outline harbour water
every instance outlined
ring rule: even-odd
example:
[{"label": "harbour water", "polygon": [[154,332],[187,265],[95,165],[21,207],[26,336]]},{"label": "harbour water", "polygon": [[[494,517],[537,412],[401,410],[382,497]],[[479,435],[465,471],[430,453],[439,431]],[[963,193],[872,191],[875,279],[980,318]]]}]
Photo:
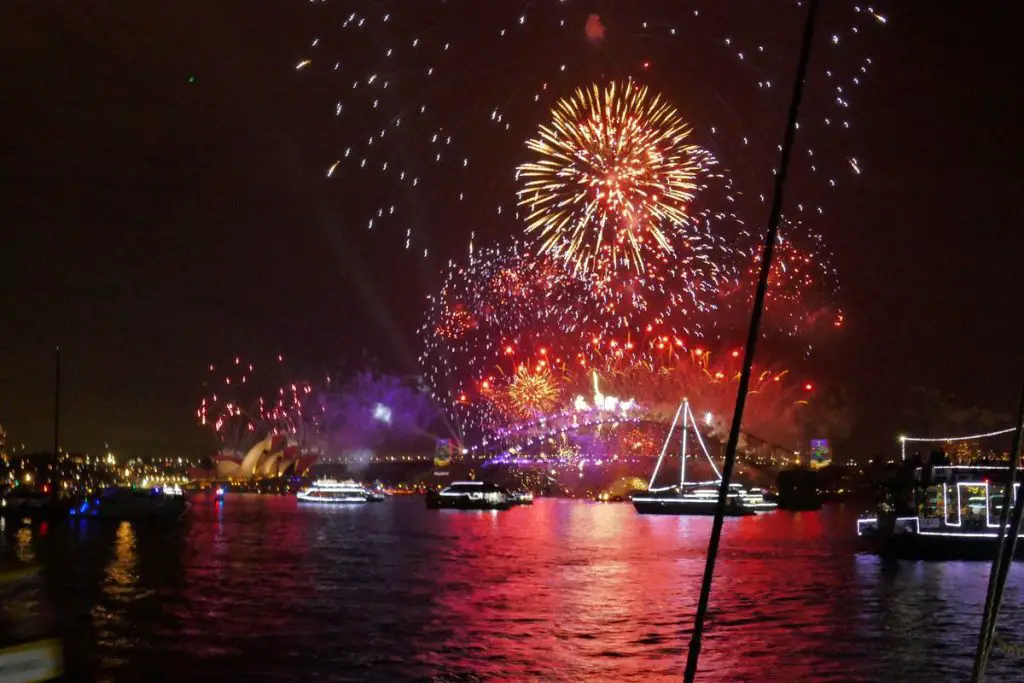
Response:
[{"label": "harbour water", "polygon": [[[180,528],[80,521],[23,528],[8,521],[1,537],[5,553],[44,564],[74,680],[387,681],[482,681],[486,680],[633,681],[680,680],[711,522],[710,518],[639,516],[630,505],[547,499],[503,513],[428,511],[419,497],[396,497],[379,504],[335,508],[302,506],[293,497],[232,495],[222,504],[198,498]],[[988,577],[988,565],[965,563],[888,563],[856,552],[853,524],[858,509],[838,506],[811,513],[778,513],[727,520],[701,662],[701,681],[805,681],[967,680]],[[1018,565],[1011,574],[999,631],[1024,633],[1024,619],[1018,611],[1024,579]],[[988,680],[1018,680],[1023,662],[1009,654],[995,653]]]}]

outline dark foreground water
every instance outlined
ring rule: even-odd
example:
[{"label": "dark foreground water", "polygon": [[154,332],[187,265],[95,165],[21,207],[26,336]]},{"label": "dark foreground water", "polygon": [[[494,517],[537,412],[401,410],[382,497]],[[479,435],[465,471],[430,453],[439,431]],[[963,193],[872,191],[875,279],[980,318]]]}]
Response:
[{"label": "dark foreground water", "polygon": [[[395,498],[376,505],[330,509],[300,506],[294,498],[234,495],[222,505],[196,499],[186,524],[177,529],[89,522],[3,530],[4,552],[46,563],[76,681],[103,675],[113,681],[392,681],[415,680],[647,681],[680,679],[711,525],[708,518],[639,517],[630,505],[551,500],[499,514],[425,510],[421,498]],[[856,553],[852,537],[855,510],[832,507],[817,513],[779,513],[727,521],[701,663],[701,681],[962,681],[968,679],[988,574],[986,564],[885,563]],[[1017,610],[1024,577],[1018,564],[1010,578],[1002,627],[1024,633],[1024,620]],[[989,680],[1024,680],[1024,662],[996,653]]]}]

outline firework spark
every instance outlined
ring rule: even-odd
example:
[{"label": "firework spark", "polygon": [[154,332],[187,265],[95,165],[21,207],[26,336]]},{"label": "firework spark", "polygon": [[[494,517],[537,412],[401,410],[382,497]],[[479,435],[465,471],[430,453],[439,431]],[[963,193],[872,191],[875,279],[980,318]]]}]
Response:
[{"label": "firework spark", "polygon": [[[315,429],[319,416],[310,406],[312,387],[308,382],[289,382],[283,372],[283,358],[278,356],[270,374],[237,356],[230,363],[208,365],[209,376],[204,383],[205,393],[195,414],[200,425],[212,429],[226,450],[241,452],[268,435],[283,435],[302,440],[308,431]],[[272,373],[277,379],[270,378]]]},{"label": "firework spark", "polygon": [[[560,403],[551,410],[570,408],[576,395],[590,396],[588,386],[595,369],[612,395],[634,398],[648,410],[673,409],[684,394],[718,412],[735,398],[735,374],[741,351],[732,348],[713,369],[709,364],[712,337],[739,338],[743,330],[728,322],[738,310],[745,313],[748,288],[723,288],[711,292],[705,313],[684,307],[685,301],[661,291],[665,283],[653,277],[601,282],[593,275],[578,275],[560,258],[535,255],[518,245],[507,248],[479,249],[468,265],[451,264],[441,291],[431,297],[421,335],[426,346],[419,360],[437,401],[451,416],[462,436],[487,434],[513,421],[535,417],[536,401],[514,399],[520,372],[549,372],[558,382]],[[771,312],[779,322],[766,347],[773,358],[793,360],[792,341],[804,345],[811,328],[799,322],[812,316],[827,267],[817,261],[816,252],[794,249],[778,274]],[[765,407],[765,425],[754,425],[767,437],[779,430],[770,429],[771,415],[778,415],[780,424],[790,424],[798,401],[810,397],[799,386],[784,381],[788,374],[772,369],[759,385],[766,390],[756,401]],[[768,395],[779,398],[782,387],[797,395],[786,410],[766,399]],[[750,252],[738,251],[729,257],[744,265],[751,259]],[[707,317],[707,331],[698,321]]]},{"label": "firework spark", "polygon": [[[484,427],[504,420],[504,411],[491,400],[476,400],[485,382],[495,397],[523,361],[531,368],[541,362],[559,373],[568,365],[584,367],[603,353],[633,358],[670,353],[701,333],[703,318],[717,315],[713,301],[722,294],[707,272],[727,269],[694,256],[689,267],[684,259],[671,267],[664,263],[644,274],[610,278],[574,273],[561,258],[532,254],[515,243],[511,247],[480,249],[467,265],[451,263],[440,291],[429,299],[427,317],[420,332],[425,346],[420,362],[439,402],[457,414],[452,419],[469,427]],[[741,263],[745,255],[737,253],[725,258]]]},{"label": "firework spark", "polygon": [[[832,262],[832,255],[821,236],[806,229],[803,225],[787,222],[783,226],[775,250],[775,254],[769,276],[764,315],[766,333],[806,342],[805,354],[813,343],[829,330],[843,326],[843,313],[835,304],[839,288],[837,270]],[[760,268],[761,254],[759,248],[751,248],[747,251],[746,262],[733,290],[724,290],[721,299],[723,307],[734,306],[744,312],[749,309]]]},{"label": "firework spark", "polygon": [[[455,423],[486,429],[508,420],[501,403],[521,364],[531,369],[544,357],[570,400],[568,379],[609,359],[648,374],[708,339],[728,339],[747,317],[753,251],[742,226],[760,218],[776,164],[777,119],[784,110],[785,22],[803,15],[798,3],[736,3],[743,11],[708,11],[722,4],[699,0],[672,3],[638,0],[626,10],[587,16],[571,3],[507,3],[497,9],[467,0],[381,1],[357,12],[329,3],[313,3],[325,31],[287,66],[297,68],[296,77],[331,95],[323,110],[336,122],[337,134],[324,136],[324,170],[335,186],[361,188],[346,195],[346,215],[372,230],[401,227],[402,242],[427,257],[439,226],[471,241],[504,244],[527,223],[544,253],[520,245],[470,250],[470,259],[449,263],[442,288],[429,298],[422,361],[424,374]],[[873,11],[848,1],[822,27],[832,39],[807,83],[808,101],[802,111],[792,216],[811,224],[845,175],[860,173],[853,109],[872,68],[870,28],[881,21]],[[767,313],[785,343],[805,335],[820,299],[835,272],[821,269],[820,244],[796,241],[785,271],[773,274]],[[664,106],[667,118],[636,122],[615,107],[585,107],[587,98],[606,104],[609,81],[616,84],[613,102],[623,102],[643,91],[632,79],[641,79],[665,95],[662,100],[645,90],[644,107]],[[545,167],[537,176],[529,164],[560,163],[567,176]],[[523,140],[563,153],[563,159],[531,146],[524,159]],[[573,119],[560,99],[594,115]],[[602,83],[572,97],[600,72]],[[551,198],[557,190],[568,204]],[[652,142],[661,133],[665,146]]]},{"label": "firework spark", "polygon": [[[729,429],[743,357],[741,350],[736,348],[713,351],[704,346],[693,345],[672,353],[664,353],[644,363],[637,363],[610,354],[594,362],[594,369],[600,375],[603,390],[622,396],[628,396],[644,407],[648,414],[660,415],[664,419],[671,415],[683,397],[688,398],[707,432],[716,434],[723,442]],[[743,426],[744,434],[765,441],[795,447],[799,444],[807,407],[816,395],[815,385],[777,363],[756,366],[749,392]],[[572,385],[582,391],[586,388],[588,379],[583,373],[577,373]]]},{"label": "firework spark", "polygon": [[[777,162],[778,116],[785,111],[791,30],[803,21],[802,4],[781,0],[754,3],[701,0],[636,0],[599,14],[581,13],[578,3],[540,3],[515,0],[495,6],[470,0],[377,0],[360,8],[327,2],[305,3],[311,24],[322,28],[285,65],[323,101],[324,120],[332,127],[323,134],[322,170],[343,193],[346,215],[369,230],[391,230],[405,247],[425,257],[441,250],[434,225],[449,231],[453,217],[490,239],[518,230],[526,211],[515,207],[516,185],[511,172],[523,160],[523,141],[533,135],[557,100],[592,82],[597,72],[609,81],[641,79],[682,107],[700,145],[736,174],[745,192],[733,209],[748,222],[761,216]],[[869,55],[881,30],[885,0],[870,8],[855,0],[845,0],[820,21],[821,32],[833,38],[815,56],[816,69],[808,75],[807,100],[801,114],[792,206],[806,219],[815,218],[829,205],[827,197],[860,171],[856,110],[875,69]],[[655,248],[658,241],[643,232]]]},{"label": "firework spark", "polygon": [[666,252],[673,251],[669,231],[679,231],[690,223],[689,204],[693,200],[706,152],[687,142],[692,130],[672,106],[632,80],[577,90],[573,97],[560,100],[553,109],[551,123],[541,126],[538,137],[525,143],[537,158],[520,166],[519,204],[528,208],[526,232],[539,234],[541,253],[551,252],[567,259],[579,270],[588,271],[604,260],[613,266],[627,264],[642,272],[649,243]]}]

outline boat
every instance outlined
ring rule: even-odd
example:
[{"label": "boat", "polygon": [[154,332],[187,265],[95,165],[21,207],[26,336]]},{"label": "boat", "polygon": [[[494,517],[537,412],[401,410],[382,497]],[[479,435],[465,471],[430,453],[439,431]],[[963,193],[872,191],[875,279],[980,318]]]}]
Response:
[{"label": "boat", "polygon": [[508,492],[508,494],[510,501],[513,505],[533,505],[534,497],[532,493],[527,491],[515,491],[513,492]]},{"label": "boat", "polygon": [[22,486],[18,486],[0,495],[0,516],[32,521],[53,520],[62,518],[67,515],[70,504],[69,499],[56,497],[47,490]]},{"label": "boat", "polygon": [[15,516],[36,517],[43,515],[51,505],[52,499],[51,495],[41,490],[19,485],[0,497],[0,514]]},{"label": "boat", "polygon": [[[976,440],[1012,433],[1011,428],[973,436],[932,438],[901,436],[901,466],[889,482],[874,512],[856,520],[856,533],[865,549],[884,557],[915,560],[993,560],[998,552],[1000,518],[1007,491],[1011,491],[1011,505],[1015,503],[1020,491],[1020,476],[1011,473],[1008,466],[981,464],[951,464],[941,450],[935,451],[927,461],[917,454],[907,459],[906,443],[946,443]],[[1024,545],[1017,545],[1014,559],[1024,559]]]},{"label": "boat", "polygon": [[[866,550],[889,558],[916,560],[974,560],[991,561],[996,557],[999,541],[999,521],[1010,476],[1009,467],[981,465],[904,466],[900,478],[888,487],[874,514],[861,516],[856,523],[857,535]],[[1011,506],[1019,495],[1020,481],[1013,481]],[[1024,544],[1017,544],[1015,559],[1024,559]]]},{"label": "boat", "polygon": [[490,483],[478,481],[459,481],[451,484],[440,491],[428,491],[426,498],[427,509],[491,510],[508,510],[513,504],[510,494],[500,487]]},{"label": "boat", "polygon": [[768,512],[778,508],[778,504],[777,500],[771,498],[764,490],[759,487],[752,487],[748,489],[738,485],[730,484],[730,491],[736,485],[743,505],[747,508],[756,513],[763,512]]},{"label": "boat", "polygon": [[169,484],[171,485],[164,486],[161,490],[164,495],[171,496],[183,496],[184,494],[183,490],[180,485],[174,484]]},{"label": "boat", "polygon": [[140,489],[119,486],[105,489],[96,497],[88,498],[76,506],[70,508],[69,513],[70,517],[116,520],[164,520],[171,521],[180,519],[190,505],[182,495],[166,495],[160,488]]},{"label": "boat", "polygon": [[780,471],[776,483],[778,490],[778,508],[793,511],[809,511],[820,510],[823,504],[818,473],[810,470],[794,469]]},{"label": "boat", "polygon": [[[714,516],[716,512],[722,478],[704,442],[688,400],[684,399],[678,407],[651,477],[647,491],[634,494],[632,500],[635,510],[641,514],[696,515]],[[760,488],[747,490],[741,484],[729,484],[724,515],[730,517],[748,516],[773,510],[778,506],[775,502],[767,500]],[[681,422],[680,469],[680,483],[668,486],[654,487],[655,482],[680,418]],[[686,482],[686,467],[688,435],[692,430],[702,453],[717,476],[716,480],[701,482]]]},{"label": "boat", "polygon": [[[637,512],[644,514],[695,515],[714,516],[717,507],[720,482],[711,481],[703,483],[688,483],[655,489],[633,497],[632,501]],[[730,517],[747,516],[756,515],[755,509],[747,505],[747,493],[739,484],[730,484],[724,515]],[[771,506],[764,509],[774,509],[774,505],[763,503]]]},{"label": "boat", "polygon": [[358,504],[384,501],[385,494],[369,489],[352,480],[338,481],[326,479],[313,482],[311,486],[298,490],[297,497],[300,502],[323,504]]}]

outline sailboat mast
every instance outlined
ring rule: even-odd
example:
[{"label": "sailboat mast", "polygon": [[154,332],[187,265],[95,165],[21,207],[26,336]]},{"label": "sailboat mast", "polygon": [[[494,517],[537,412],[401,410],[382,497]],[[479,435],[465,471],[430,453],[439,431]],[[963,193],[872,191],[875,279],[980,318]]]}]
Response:
[{"label": "sailboat mast", "polygon": [[686,453],[688,424],[690,412],[688,404],[688,399],[684,399],[683,406],[682,436],[681,441],[681,452],[680,450],[681,464],[680,489],[685,483]]},{"label": "sailboat mast", "polygon": [[54,444],[53,449],[55,460],[59,455],[60,416],[60,390],[61,386],[60,367],[60,348],[59,345],[55,347],[55,354],[54,359],[55,365],[54,410],[54,431],[53,436]]},{"label": "sailboat mast", "polygon": [[[1024,502],[1019,491],[1013,493],[1021,458],[1022,434],[1024,434],[1024,390],[1022,390],[1019,402],[1009,466],[1009,477],[1006,486],[999,524],[999,540],[998,551],[992,564],[978,645],[972,672],[971,683],[981,683],[984,678],[995,635],[995,629],[999,614],[1009,568],[1013,560],[1024,514]],[[1011,497],[1015,501],[1011,512],[1010,506]]]},{"label": "sailboat mast", "polygon": [[676,411],[660,453],[648,485],[648,490],[653,489],[657,475],[668,448],[668,446],[683,407],[681,403]]},{"label": "sailboat mast", "polygon": [[723,524],[730,482],[735,462],[746,398],[749,387],[756,344],[759,334],[774,247],[777,239],[782,210],[784,191],[797,126],[797,122],[814,34],[815,18],[820,0],[809,0],[793,92],[781,152],[762,255],[758,282],[755,293],[743,362],[721,476],[716,513],[713,521],[706,562],[684,673],[684,683],[693,683],[696,677],[704,627]]}]

